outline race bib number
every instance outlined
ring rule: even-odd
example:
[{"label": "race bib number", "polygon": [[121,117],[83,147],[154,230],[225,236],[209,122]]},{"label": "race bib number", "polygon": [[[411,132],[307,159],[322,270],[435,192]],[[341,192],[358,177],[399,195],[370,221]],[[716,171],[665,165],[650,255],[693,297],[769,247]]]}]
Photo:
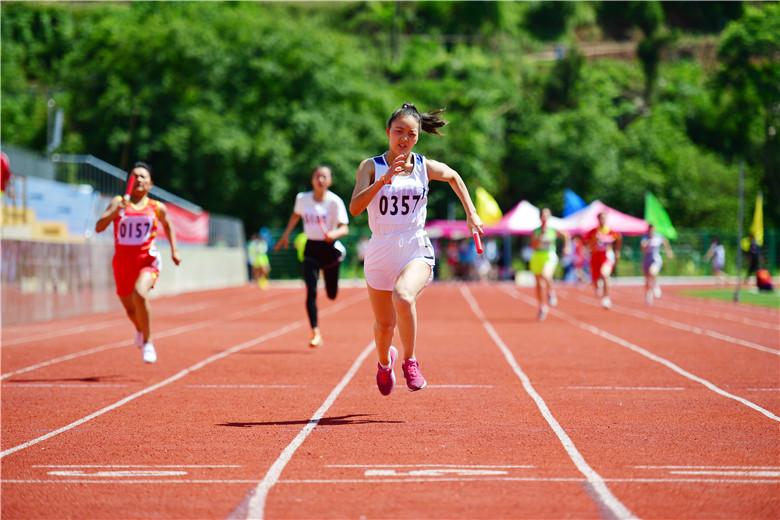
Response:
[{"label": "race bib number", "polygon": [[119,245],[135,246],[142,245],[149,240],[154,229],[153,225],[154,223],[152,218],[147,216],[140,215],[136,216],[125,216],[120,220],[117,232],[117,237]]},{"label": "race bib number", "polygon": [[420,202],[425,196],[425,188],[421,193],[416,190],[397,190],[397,192],[390,195],[383,194],[379,200],[379,211],[381,215],[389,215],[393,216],[400,215],[405,216],[415,212]]}]

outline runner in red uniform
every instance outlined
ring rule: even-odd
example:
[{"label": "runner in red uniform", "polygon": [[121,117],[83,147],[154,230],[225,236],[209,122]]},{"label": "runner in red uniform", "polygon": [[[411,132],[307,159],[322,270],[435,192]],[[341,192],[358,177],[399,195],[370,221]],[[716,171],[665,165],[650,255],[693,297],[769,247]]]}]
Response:
[{"label": "runner in red uniform", "polygon": [[155,363],[157,356],[151,338],[151,310],[148,294],[159,275],[161,268],[160,258],[154,242],[157,232],[158,222],[162,225],[170,244],[172,260],[177,266],[181,261],[173,228],[167,217],[166,209],[163,203],[148,198],[148,193],[153,184],[151,178],[151,167],[144,162],[137,162],[128,174],[136,178],[129,201],[120,196],[114,197],[105,211],[96,223],[96,231],[101,232],[107,228],[109,224],[114,223],[115,252],[112,263],[117,291],[117,294],[136,330],[135,345],[142,349],[143,360],[148,363]]},{"label": "runner in red uniform", "polygon": [[599,225],[587,234],[587,242],[591,251],[591,268],[592,280],[597,296],[602,296],[601,304],[606,309],[610,308],[612,304],[610,298],[610,279],[620,254],[621,238],[620,234],[609,229],[606,225],[607,213],[602,211],[598,216]]}]

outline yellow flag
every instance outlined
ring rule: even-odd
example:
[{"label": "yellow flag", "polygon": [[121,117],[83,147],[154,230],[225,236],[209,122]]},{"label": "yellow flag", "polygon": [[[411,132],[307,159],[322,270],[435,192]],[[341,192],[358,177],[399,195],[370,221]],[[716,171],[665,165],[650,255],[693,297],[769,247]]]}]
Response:
[{"label": "yellow flag", "polygon": [[750,232],[755,238],[759,246],[763,246],[764,231],[763,230],[763,201],[762,192],[759,192],[756,199],[756,204],[754,212],[753,221],[750,228]]},{"label": "yellow flag", "polygon": [[477,213],[485,225],[488,225],[496,222],[502,218],[503,214],[499,206],[495,200],[486,190],[479,186],[476,190],[476,200],[475,204]]}]

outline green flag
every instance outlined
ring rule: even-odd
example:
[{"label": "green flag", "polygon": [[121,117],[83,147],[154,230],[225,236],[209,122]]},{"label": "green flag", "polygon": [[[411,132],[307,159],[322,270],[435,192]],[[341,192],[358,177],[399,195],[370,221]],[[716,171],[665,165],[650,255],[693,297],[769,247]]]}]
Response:
[{"label": "green flag", "polygon": [[645,206],[644,219],[655,227],[656,232],[670,240],[675,240],[678,236],[676,231],[672,224],[668,214],[660,203],[650,192],[646,192],[645,199]]}]

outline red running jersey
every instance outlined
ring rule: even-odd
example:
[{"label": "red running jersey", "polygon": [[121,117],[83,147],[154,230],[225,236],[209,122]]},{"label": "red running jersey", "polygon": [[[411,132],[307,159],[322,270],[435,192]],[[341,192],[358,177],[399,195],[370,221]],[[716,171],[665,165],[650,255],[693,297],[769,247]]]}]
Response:
[{"label": "red running jersey", "polygon": [[154,247],[154,239],[157,235],[158,213],[159,202],[145,197],[139,205],[129,204],[123,216],[118,215],[113,219],[114,229],[114,235],[116,252],[128,253],[145,251]]},{"label": "red running jersey", "polygon": [[611,249],[618,238],[618,234],[612,231],[608,228],[596,228],[589,233],[588,238],[589,243],[593,245],[592,253],[597,254],[604,255]]}]

